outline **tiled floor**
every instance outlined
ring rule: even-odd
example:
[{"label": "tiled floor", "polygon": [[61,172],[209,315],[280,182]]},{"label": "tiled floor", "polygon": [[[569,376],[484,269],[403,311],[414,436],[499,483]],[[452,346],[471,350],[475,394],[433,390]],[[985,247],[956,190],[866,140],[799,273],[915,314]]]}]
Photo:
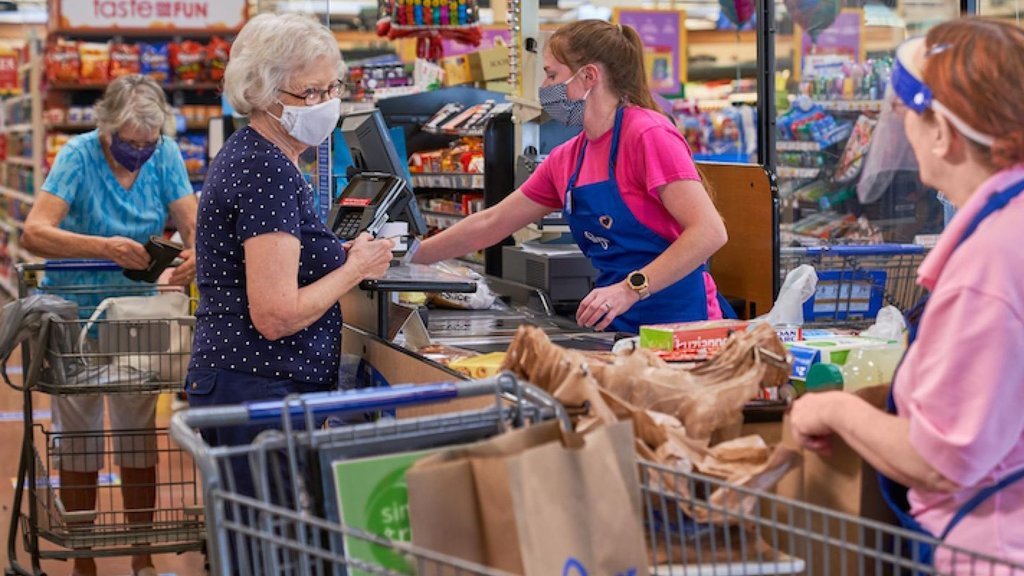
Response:
[{"label": "tiled floor", "polygon": [[[13,484],[17,471],[23,428],[21,414],[23,403],[21,394],[0,380],[0,535],[2,539],[0,546],[0,568],[6,569],[10,566],[6,545],[12,511]],[[178,555],[168,554],[157,556],[154,561],[160,574],[199,575],[203,573],[203,556],[196,551]],[[98,560],[99,574],[116,576],[129,575],[131,571],[128,557],[106,558]],[[33,401],[35,410],[40,413],[37,422],[49,431],[49,398],[38,394]],[[43,569],[51,576],[62,576],[71,573],[70,563],[54,560],[43,562]],[[170,413],[170,398],[160,398],[157,427],[166,426]],[[15,368],[13,358],[20,358],[20,354],[12,355],[11,376],[13,382],[21,384],[20,366]],[[28,563],[28,556],[24,551],[19,538],[18,557],[23,564]],[[167,495],[162,495],[160,507],[167,506]],[[167,472],[165,467],[160,469],[162,475]],[[112,490],[110,494],[116,495],[118,491]],[[116,467],[108,472],[118,472]],[[171,458],[164,458],[165,465]]]}]

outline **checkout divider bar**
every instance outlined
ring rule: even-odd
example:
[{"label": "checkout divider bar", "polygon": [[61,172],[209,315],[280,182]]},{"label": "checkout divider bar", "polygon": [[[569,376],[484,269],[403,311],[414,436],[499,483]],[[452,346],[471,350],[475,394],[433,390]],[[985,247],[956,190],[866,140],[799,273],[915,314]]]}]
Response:
[{"label": "checkout divider bar", "polygon": [[564,407],[548,394],[535,386],[521,382],[508,372],[493,378],[460,382],[445,382],[422,385],[407,384],[393,387],[311,393],[278,400],[253,402],[240,405],[193,408],[176,413],[172,419],[190,428],[207,428],[278,422],[288,418],[300,420],[310,415],[315,416],[376,411],[436,403],[462,398],[504,394],[530,401],[551,411],[564,425],[569,426],[570,422]]}]

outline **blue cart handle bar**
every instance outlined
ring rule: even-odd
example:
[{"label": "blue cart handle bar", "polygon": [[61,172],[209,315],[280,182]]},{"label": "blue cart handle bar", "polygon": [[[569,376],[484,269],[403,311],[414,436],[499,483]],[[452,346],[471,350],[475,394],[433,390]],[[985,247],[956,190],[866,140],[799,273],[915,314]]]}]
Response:
[{"label": "blue cart handle bar", "polygon": [[175,414],[190,428],[202,428],[243,425],[260,422],[280,422],[286,415],[300,421],[308,414],[317,415],[366,412],[441,402],[458,398],[475,397],[504,393],[513,395],[520,394],[523,399],[550,411],[566,425],[570,422],[564,407],[544,391],[529,384],[519,382],[513,375],[506,373],[490,379],[417,385],[400,385],[388,388],[372,388],[356,390],[309,393],[282,400],[261,401],[231,406],[218,406],[190,409]]},{"label": "blue cart handle bar", "polygon": [[[19,264],[19,271],[26,271],[30,272],[37,271],[121,271],[122,267],[110,260],[92,259],[62,259],[60,260],[51,260],[40,263],[27,263]],[[175,259],[171,266],[176,266],[180,263],[180,259]]]},{"label": "blue cart handle bar", "polygon": [[915,244],[877,244],[875,245],[849,245],[821,246],[801,248],[781,248],[782,255],[830,256],[889,256],[922,254],[926,251],[923,246]]}]

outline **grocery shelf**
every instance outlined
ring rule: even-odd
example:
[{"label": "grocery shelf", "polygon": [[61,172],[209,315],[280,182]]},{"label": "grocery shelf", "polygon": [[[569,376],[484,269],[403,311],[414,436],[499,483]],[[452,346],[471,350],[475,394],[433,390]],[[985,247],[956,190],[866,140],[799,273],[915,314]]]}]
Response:
[{"label": "grocery shelf", "polygon": [[34,197],[24,192],[0,185],[0,194],[8,197],[13,198],[28,204],[34,204]]},{"label": "grocery shelf", "polygon": [[813,179],[818,177],[821,172],[821,168],[802,168],[786,167],[785,166],[777,168],[777,174],[779,178],[788,179]]},{"label": "grocery shelf", "polygon": [[31,93],[24,93],[20,95],[8,97],[3,99],[3,104],[8,106],[12,105],[17,104],[23,101],[27,101],[31,99]]},{"label": "grocery shelf", "polygon": [[4,134],[24,132],[28,132],[32,130],[32,123],[22,123],[20,124],[15,124],[4,126],[0,129],[0,134]]},{"label": "grocery shelf", "polygon": [[424,126],[421,130],[427,133],[439,135],[443,135],[467,137],[483,137],[484,130],[483,128],[463,130],[447,130],[436,128],[428,128]]},{"label": "grocery shelf", "polygon": [[814,103],[829,111],[852,112],[881,112],[886,103],[881,100],[813,100]]},{"label": "grocery shelf", "polygon": [[421,214],[428,216],[443,217],[460,218],[465,218],[467,215],[456,213],[446,212],[421,209]]},{"label": "grocery shelf", "polygon": [[[163,89],[170,91],[185,90],[205,91],[212,90],[218,90],[222,87],[220,83],[212,82],[197,82],[193,83],[181,82],[162,84]],[[48,87],[52,90],[75,91],[105,90],[109,83],[53,83]]]},{"label": "grocery shelf", "polygon": [[33,161],[31,158],[27,158],[15,156],[8,156],[5,161],[6,163],[20,165],[28,167],[33,167]]},{"label": "grocery shelf", "polygon": [[[45,124],[45,129],[49,131],[72,132],[82,132],[94,130],[98,126],[93,122],[63,122],[59,123],[49,123]],[[186,130],[208,130],[208,122],[191,121],[186,123]]]},{"label": "grocery shelf", "polygon": [[440,188],[462,190],[484,190],[484,174],[440,173],[416,173],[412,175],[412,183],[413,187],[424,188]]},{"label": "grocery shelf", "polygon": [[781,140],[777,142],[777,151],[796,152],[820,152],[825,148],[819,142],[813,141],[785,141]]}]

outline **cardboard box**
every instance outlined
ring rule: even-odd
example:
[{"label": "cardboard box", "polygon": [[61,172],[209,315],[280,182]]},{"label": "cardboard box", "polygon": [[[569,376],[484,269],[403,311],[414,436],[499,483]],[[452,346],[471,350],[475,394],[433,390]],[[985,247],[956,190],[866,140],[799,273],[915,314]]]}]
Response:
[{"label": "cardboard box", "polygon": [[495,80],[483,83],[483,88],[490,91],[506,94],[514,94],[514,88],[512,84],[505,80]]},{"label": "cardboard box", "polygon": [[459,55],[442,58],[440,64],[445,73],[444,80],[445,86],[451,86],[470,83],[473,82],[473,75],[469,57],[465,55]]},{"label": "cardboard box", "polygon": [[708,321],[655,325],[640,327],[640,347],[649,349],[672,353],[679,352],[686,356],[691,356],[695,359],[707,358],[718,352],[733,331],[748,329],[749,322],[737,320],[715,320]]},{"label": "cardboard box", "polygon": [[473,78],[477,81],[507,80],[510,72],[509,57],[509,48],[502,44],[479,50],[469,54],[470,65],[472,70]]}]

